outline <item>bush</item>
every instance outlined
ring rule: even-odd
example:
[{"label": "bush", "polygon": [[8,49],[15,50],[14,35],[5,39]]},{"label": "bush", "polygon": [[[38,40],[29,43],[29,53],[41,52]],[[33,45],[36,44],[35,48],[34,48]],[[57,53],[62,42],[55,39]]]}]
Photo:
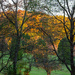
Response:
[{"label": "bush", "polygon": [[70,64],[70,53],[71,55],[70,50],[70,44],[67,38],[65,36],[60,42],[58,46],[58,53],[61,59],[67,63],[68,64]]}]

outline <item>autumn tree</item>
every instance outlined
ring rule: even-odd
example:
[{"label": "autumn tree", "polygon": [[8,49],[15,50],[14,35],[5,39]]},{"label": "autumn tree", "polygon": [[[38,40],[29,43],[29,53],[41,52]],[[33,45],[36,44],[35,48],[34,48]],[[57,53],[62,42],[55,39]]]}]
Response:
[{"label": "autumn tree", "polygon": [[[52,16],[51,15],[49,16],[49,15],[43,15],[43,17],[41,17],[40,22],[42,23],[42,27],[47,33],[50,34],[53,40],[55,45],[58,45],[59,42],[60,42],[61,39],[63,38],[67,35],[65,35],[65,31],[64,30],[63,24],[60,21],[56,20],[56,18],[58,18],[61,19],[63,21],[63,16],[55,16],[55,17],[54,16]],[[47,41],[48,41],[49,44],[49,41],[48,38],[44,36],[44,38],[46,38]],[[67,17],[66,16],[67,24],[69,23]],[[58,29],[59,26],[59,29]],[[55,17],[57,17],[55,18]],[[68,26],[69,27],[69,25]]]}]

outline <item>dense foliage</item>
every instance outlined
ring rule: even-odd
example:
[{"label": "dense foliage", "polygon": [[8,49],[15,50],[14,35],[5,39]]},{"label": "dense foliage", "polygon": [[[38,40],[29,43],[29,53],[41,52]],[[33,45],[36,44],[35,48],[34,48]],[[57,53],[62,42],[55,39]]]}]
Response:
[{"label": "dense foliage", "polygon": [[[70,64],[70,55],[72,55],[70,54],[70,44],[66,37],[65,37],[60,42],[58,46],[58,53],[61,59],[66,62],[65,63]],[[66,60],[66,61],[65,60]]]},{"label": "dense foliage", "polygon": [[[22,57],[25,51],[25,53],[33,53],[34,57],[35,56],[34,60],[37,61],[37,65],[35,63],[36,67],[38,65],[39,66],[41,67],[45,66],[44,69],[48,71],[48,69],[50,69],[51,68],[52,70],[57,69],[53,67],[53,68],[49,66],[47,65],[56,66],[58,68],[57,66],[58,66],[57,62],[54,63],[57,65],[54,65],[50,62],[53,60],[50,61],[46,53],[46,51],[51,54],[50,52],[51,50],[51,53],[53,48],[49,49],[47,48],[48,46],[46,48],[46,45],[51,45],[50,40],[48,37],[44,37],[43,31],[42,33],[40,30],[40,28],[42,28],[52,37],[54,44],[58,45],[58,42],[59,44],[58,49],[58,53],[61,59],[67,63],[68,64],[70,64],[70,59],[69,61],[70,57],[69,58],[70,54],[70,47],[69,47],[70,45],[67,39],[68,38],[62,38],[65,36],[65,32],[63,26],[63,24],[59,21],[58,21],[54,18],[56,17],[62,20],[63,22],[63,16],[51,16],[44,14],[42,14],[38,12],[39,13],[35,14],[24,23],[22,33],[23,33],[20,41],[20,50],[19,48],[18,53],[17,60],[23,59],[22,58]],[[0,25],[0,29],[2,29],[2,32],[1,30],[0,34],[4,33],[5,39],[6,39],[8,39],[8,37],[9,35],[11,39],[12,37],[12,40],[10,40],[9,41],[7,40],[7,42],[8,43],[10,41],[10,46],[9,44],[10,47],[8,48],[10,51],[10,58],[13,62],[14,58],[14,54],[17,52],[15,52],[16,50],[16,45],[17,41],[15,33],[16,33],[15,28],[11,23],[5,21],[4,19],[8,20],[4,17],[2,20],[3,20],[4,24],[6,24],[6,26]],[[20,29],[20,23],[22,23],[21,21],[23,18],[24,11],[18,10],[18,25]],[[68,26],[69,29],[70,26],[69,25],[70,24],[67,17],[66,18],[65,20],[67,21],[66,23]],[[28,13],[27,11],[27,16],[28,18],[31,14],[32,16],[32,13]],[[10,15],[8,16],[11,16],[11,12],[10,10]],[[50,59],[54,59],[53,62],[56,60],[53,58]],[[61,40],[60,43],[59,42],[59,40]],[[31,27],[30,29],[28,28]],[[41,66],[39,65],[42,64]],[[68,30],[67,28],[67,32]],[[39,51],[40,49],[40,53]],[[36,51],[37,53],[35,53]],[[66,62],[65,60],[66,58]],[[38,49],[38,52],[37,51]],[[47,63],[44,63],[45,62]]]}]

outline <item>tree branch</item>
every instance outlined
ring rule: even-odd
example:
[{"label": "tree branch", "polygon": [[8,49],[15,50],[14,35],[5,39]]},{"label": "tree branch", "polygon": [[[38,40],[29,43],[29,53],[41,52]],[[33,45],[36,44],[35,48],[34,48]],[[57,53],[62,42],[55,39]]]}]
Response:
[{"label": "tree branch", "polygon": [[[21,30],[20,33],[22,32],[22,28],[26,17],[27,7],[25,5],[25,0],[24,1],[25,11],[23,19],[21,26]],[[22,34],[19,35],[21,36]]]},{"label": "tree branch", "polygon": [[68,3],[68,0],[66,0],[67,7],[69,12],[69,15],[70,13],[71,15],[70,10]]},{"label": "tree branch", "polygon": [[62,7],[64,10],[64,12],[65,10],[68,16],[68,17],[70,21],[70,14],[69,16],[67,9],[66,11],[65,6],[64,8],[59,1],[59,0],[56,1],[59,3],[60,7]]},{"label": "tree branch", "polygon": [[16,3],[12,0],[12,1],[16,6]]},{"label": "tree branch", "polygon": [[16,24],[6,15],[6,14],[3,8],[3,6],[1,2],[1,7],[3,11],[4,14],[9,21],[10,22],[14,25]]},{"label": "tree branch", "polygon": [[56,54],[60,61],[62,61],[70,72],[71,72],[70,68],[68,66],[59,56],[55,48],[52,38],[49,34],[45,32],[46,31],[41,28],[41,31],[45,34],[50,38],[50,41],[53,47]]},{"label": "tree branch", "polygon": [[7,62],[5,66],[3,66],[0,70],[0,72],[8,65],[10,57],[9,57]]},{"label": "tree branch", "polygon": [[31,26],[29,27],[27,27],[27,28],[23,30],[23,34],[24,33],[31,29],[33,27]]},{"label": "tree branch", "polygon": [[65,24],[64,26],[70,31],[70,30]]}]

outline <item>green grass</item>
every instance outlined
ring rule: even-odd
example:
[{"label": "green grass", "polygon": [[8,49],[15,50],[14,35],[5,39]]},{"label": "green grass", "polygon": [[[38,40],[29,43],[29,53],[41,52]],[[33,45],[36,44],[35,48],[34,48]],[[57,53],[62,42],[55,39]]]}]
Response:
[{"label": "green grass", "polygon": [[44,69],[38,68],[33,67],[30,73],[28,74],[33,75],[47,75],[46,71]]},{"label": "green grass", "polygon": [[[65,66],[66,65],[62,65],[62,69],[60,70],[56,70],[55,72],[55,70],[51,72],[51,75],[70,75],[70,73]],[[32,67],[32,68],[29,74],[32,75],[47,75],[46,71],[45,70],[40,68]],[[6,56],[2,59],[4,59],[4,62],[6,62],[9,56]],[[24,58],[23,61],[26,61],[26,58]],[[5,74],[1,74],[0,72],[0,75],[4,75]],[[23,72],[22,75],[24,75]]]},{"label": "green grass", "polygon": [[[51,72],[51,75],[70,75],[70,73],[65,66],[66,65],[62,65],[62,69],[60,70],[55,70]],[[33,75],[47,75],[46,71],[44,69],[38,68],[40,69],[33,67],[30,73],[28,74]]]}]

